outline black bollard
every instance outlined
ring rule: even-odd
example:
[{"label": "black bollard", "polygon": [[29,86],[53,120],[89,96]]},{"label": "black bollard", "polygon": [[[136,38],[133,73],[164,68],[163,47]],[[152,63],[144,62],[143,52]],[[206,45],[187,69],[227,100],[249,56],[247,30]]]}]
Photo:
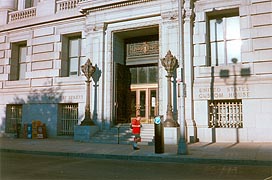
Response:
[{"label": "black bollard", "polygon": [[155,153],[164,153],[164,133],[163,120],[163,116],[157,116],[157,118],[156,116],[154,120],[155,132]]}]

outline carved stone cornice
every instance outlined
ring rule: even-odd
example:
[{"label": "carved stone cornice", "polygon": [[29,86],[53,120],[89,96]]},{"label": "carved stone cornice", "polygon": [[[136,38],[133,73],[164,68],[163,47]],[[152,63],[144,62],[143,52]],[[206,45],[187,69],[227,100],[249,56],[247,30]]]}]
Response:
[{"label": "carved stone cornice", "polygon": [[171,11],[163,12],[161,14],[162,19],[165,21],[171,21],[179,19],[178,18],[178,12],[176,9],[175,11]]},{"label": "carved stone cornice", "polygon": [[98,23],[96,24],[89,24],[85,26],[84,31],[87,35],[88,34],[96,32],[104,32],[107,28],[107,24],[105,23]]},{"label": "carved stone cornice", "polygon": [[106,10],[111,9],[123,7],[137,4],[149,2],[154,1],[158,1],[156,0],[132,0],[134,1],[130,0],[126,0],[124,1],[113,3],[106,4],[106,3],[103,5],[96,6],[90,7],[84,7],[86,8],[82,7],[80,11],[80,12],[84,14],[89,14],[94,12]]}]

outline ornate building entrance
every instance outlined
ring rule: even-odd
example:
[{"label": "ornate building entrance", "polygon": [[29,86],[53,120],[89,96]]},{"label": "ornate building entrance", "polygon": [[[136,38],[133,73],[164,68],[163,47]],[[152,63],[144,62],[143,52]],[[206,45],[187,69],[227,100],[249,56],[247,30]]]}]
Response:
[{"label": "ornate building entrance", "polygon": [[143,41],[133,39],[128,41],[126,45],[127,53],[126,59],[126,63],[130,70],[131,76],[130,109],[131,114],[130,115],[131,118],[134,118],[140,114],[142,123],[151,123],[153,118],[157,113],[158,105],[157,101],[158,97],[158,66],[159,42],[156,35],[153,36],[145,37]]},{"label": "ornate building entrance", "polygon": [[[151,123],[153,117],[157,114],[158,110],[158,72],[159,50],[159,44],[157,30],[152,29],[153,34],[146,36],[131,37],[123,39],[122,35],[116,35],[117,42],[123,41],[124,42],[123,46],[120,42],[117,46],[120,47],[124,47],[124,62],[118,60],[115,64],[115,86],[115,124],[122,123],[130,123],[130,120],[140,114],[143,123]],[[120,60],[120,54],[119,57]]]}]

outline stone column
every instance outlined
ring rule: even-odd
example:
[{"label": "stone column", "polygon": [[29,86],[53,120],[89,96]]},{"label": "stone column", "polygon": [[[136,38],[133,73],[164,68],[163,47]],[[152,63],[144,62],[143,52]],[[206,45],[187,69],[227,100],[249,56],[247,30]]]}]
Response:
[{"label": "stone column", "polygon": [[[173,5],[174,9],[171,9],[171,7],[165,11],[161,13],[162,20],[160,30],[160,57],[164,57],[170,49],[173,55],[179,54],[179,30],[178,25],[179,27],[178,14],[178,4]],[[160,63],[159,65],[159,114],[162,115],[166,113],[167,107],[167,99],[168,95],[167,88],[167,80],[164,76],[168,75]],[[178,139],[180,136],[180,132],[179,127],[164,127],[164,144],[178,144]],[[176,77],[174,76],[171,80],[171,86],[173,86],[172,91],[171,89],[173,95],[171,100],[173,105],[173,120],[177,121],[176,115],[177,111],[177,93],[175,85]],[[164,121],[167,119],[167,115],[165,115]]]},{"label": "stone column", "polygon": [[189,142],[189,140],[195,142],[196,142],[197,138],[196,129],[196,124],[194,119],[194,115],[193,92],[193,40],[192,42],[193,31],[194,13],[192,7],[193,9],[193,2],[190,0],[185,0],[184,9],[185,9],[184,30],[184,72],[186,88],[185,107],[185,118],[187,126],[187,137]]},{"label": "stone column", "polygon": [[[162,21],[160,29],[161,36],[160,43],[160,57],[164,57],[170,49],[171,53],[176,55],[179,51],[178,49],[179,45],[178,26],[178,11],[176,10],[172,10],[174,11],[170,11],[162,12],[161,17],[162,17]],[[166,109],[167,109],[167,100],[168,95],[167,88],[167,79],[164,78],[167,74],[166,72],[160,63],[159,64],[159,85],[160,83],[159,90],[159,113],[160,115],[164,114]],[[171,94],[173,95],[171,101],[173,105],[172,110],[173,108],[173,116],[175,121],[177,120],[176,115],[177,111],[176,100],[176,88],[173,86]],[[176,78],[175,77],[171,79],[171,85],[173,85],[172,80]]]}]

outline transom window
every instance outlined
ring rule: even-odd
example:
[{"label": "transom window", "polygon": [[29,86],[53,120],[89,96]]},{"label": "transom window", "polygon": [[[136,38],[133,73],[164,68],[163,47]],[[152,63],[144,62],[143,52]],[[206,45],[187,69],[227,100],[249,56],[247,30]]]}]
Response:
[{"label": "transom window", "polygon": [[146,84],[157,83],[157,81],[158,75],[157,77],[158,72],[157,72],[158,70],[156,65],[152,65],[148,66],[144,66],[130,67],[131,77],[131,84]]},{"label": "transom window", "polygon": [[228,64],[233,62],[230,59],[237,58],[239,63],[241,60],[241,48],[240,27],[240,17],[237,15],[233,16],[212,16],[209,20],[209,27],[210,53],[210,60],[209,65],[215,66]]},{"label": "transom window", "polygon": [[216,100],[212,101],[209,101],[209,127],[212,128],[241,128],[243,127],[242,108],[242,100]]}]

